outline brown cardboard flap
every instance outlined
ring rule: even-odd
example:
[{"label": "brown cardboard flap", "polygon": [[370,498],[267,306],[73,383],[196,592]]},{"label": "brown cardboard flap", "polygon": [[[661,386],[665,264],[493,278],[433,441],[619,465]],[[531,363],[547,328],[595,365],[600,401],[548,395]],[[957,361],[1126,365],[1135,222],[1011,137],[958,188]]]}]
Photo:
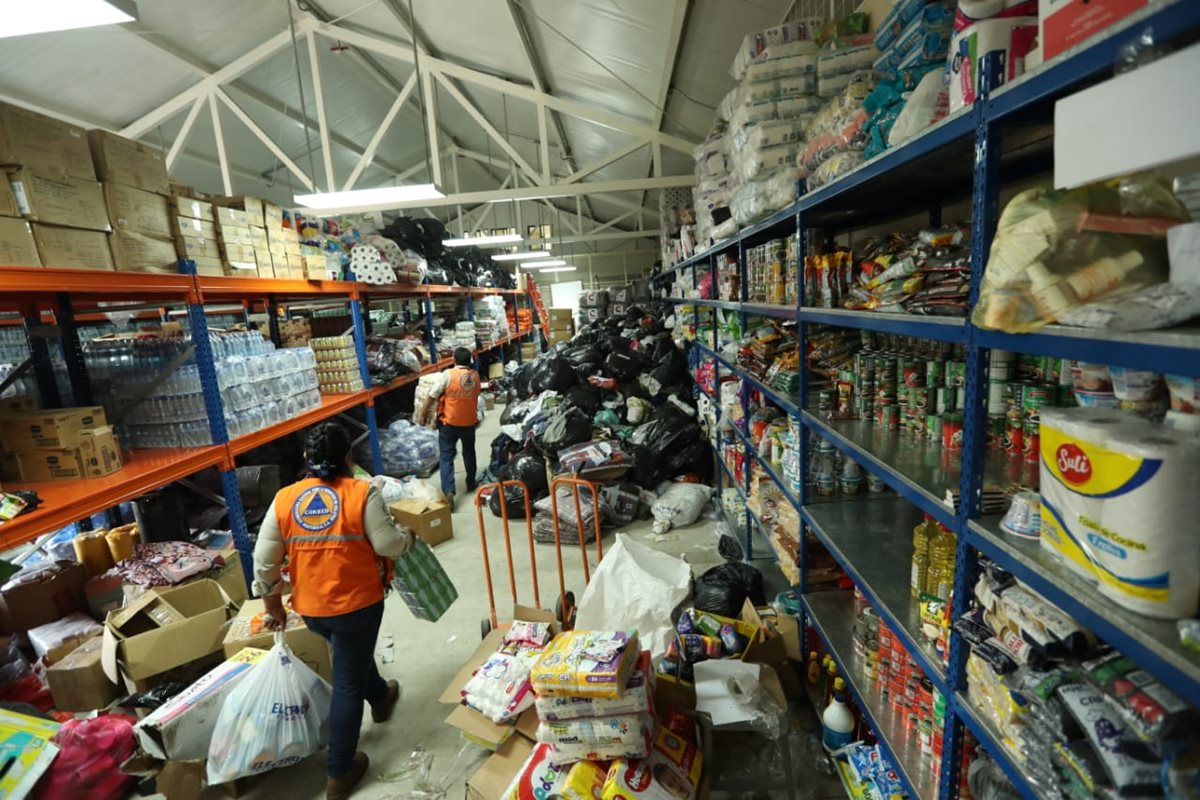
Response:
[{"label": "brown cardboard flap", "polygon": [[499,747],[467,781],[467,800],[501,800],[504,792],[533,752],[534,744],[520,736],[515,736],[510,738]]},{"label": "brown cardboard flap", "polygon": [[532,742],[537,742],[537,732],[539,724],[539,719],[536,712],[536,708],[532,707],[521,714],[518,719],[516,725],[517,732],[521,734]]},{"label": "brown cardboard flap", "polygon": [[[476,670],[494,653],[500,648],[506,629],[495,629],[490,632],[460,669],[439,698],[439,702],[458,704],[462,699],[461,691]],[[556,620],[552,612],[519,605],[515,605],[512,619],[522,621],[551,623],[553,633],[557,633]]]},{"label": "brown cardboard flap", "polygon": [[492,722],[479,712],[464,705],[458,705],[446,719],[446,723],[458,729],[465,739],[490,750],[495,750],[510,738],[516,729],[514,725],[503,725]]}]

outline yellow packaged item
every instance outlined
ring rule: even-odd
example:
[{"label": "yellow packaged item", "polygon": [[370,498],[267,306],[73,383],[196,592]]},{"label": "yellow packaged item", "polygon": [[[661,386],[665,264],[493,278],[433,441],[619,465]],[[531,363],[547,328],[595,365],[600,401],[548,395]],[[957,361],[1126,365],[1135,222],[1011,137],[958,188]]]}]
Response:
[{"label": "yellow packaged item", "polygon": [[532,669],[531,683],[538,696],[576,696],[613,698],[621,696],[638,659],[639,649],[636,633],[591,631],[576,630],[561,634],[552,640]]},{"label": "yellow packaged item", "polygon": [[663,728],[659,732],[650,755],[647,759],[616,759],[611,764],[600,795],[600,800],[693,800],[702,774],[703,759],[696,747]]},{"label": "yellow packaged item", "polygon": [[598,797],[606,776],[605,770],[595,762],[583,761],[570,765],[553,763],[554,747],[548,744],[538,744],[502,795],[500,800],[542,800],[553,796],[565,800],[593,800]]}]

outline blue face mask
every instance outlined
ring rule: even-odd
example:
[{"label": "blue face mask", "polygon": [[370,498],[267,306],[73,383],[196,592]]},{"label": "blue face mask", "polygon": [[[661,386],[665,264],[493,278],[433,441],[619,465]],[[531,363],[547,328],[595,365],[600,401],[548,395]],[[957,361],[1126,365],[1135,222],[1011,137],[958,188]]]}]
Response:
[{"label": "blue face mask", "polygon": [[318,463],[311,461],[306,461],[306,465],[309,472],[315,477],[325,480],[332,478],[337,474],[336,466],[327,461],[323,461]]}]

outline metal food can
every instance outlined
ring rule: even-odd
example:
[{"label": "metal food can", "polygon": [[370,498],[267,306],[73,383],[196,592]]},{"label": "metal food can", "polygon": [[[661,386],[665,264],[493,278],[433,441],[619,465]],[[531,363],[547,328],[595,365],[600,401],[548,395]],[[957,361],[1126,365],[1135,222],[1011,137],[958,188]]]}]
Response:
[{"label": "metal food can", "polygon": [[966,363],[963,361],[947,361],[945,371],[946,376],[945,385],[957,388],[964,387],[966,382]]},{"label": "metal food can", "polygon": [[1040,422],[1036,419],[1026,419],[1023,423],[1023,430],[1022,451],[1025,462],[1037,462],[1040,457]]},{"label": "metal food can", "polygon": [[925,423],[927,439],[932,442],[940,442],[941,438],[942,422],[941,415],[934,413],[927,414]]},{"label": "metal food can", "polygon": [[875,425],[886,430],[897,430],[899,426],[899,420],[898,407],[895,405],[877,405],[874,412]]},{"label": "metal food can", "polygon": [[1007,381],[993,379],[989,379],[988,384],[987,407],[988,414],[992,415],[997,414],[1004,414],[1006,405],[1005,400]]},{"label": "metal food can", "polygon": [[1004,445],[1004,451],[1010,455],[1015,455],[1023,453],[1023,435],[1024,421],[1020,415],[1019,411],[1009,413],[1006,419],[1006,431]]},{"label": "metal food can", "polygon": [[1026,418],[1035,419],[1039,418],[1041,407],[1052,405],[1052,399],[1057,390],[1050,386],[1042,385],[1034,385],[1027,388],[1023,396],[1022,409]]},{"label": "metal food can", "polygon": [[913,409],[915,413],[924,415],[929,407],[929,389],[925,387],[911,387],[908,392],[909,396],[909,407]]},{"label": "metal food can", "polygon": [[918,413],[915,409],[911,417],[909,425],[909,431],[915,435],[924,438],[926,426],[926,415],[923,409]]},{"label": "metal food can", "polygon": [[818,391],[818,410],[822,412],[832,411],[834,407],[835,397],[834,391],[830,389],[827,389]]},{"label": "metal food can", "polygon": [[905,359],[903,369],[903,384],[908,387],[922,387],[926,385],[926,371],[919,361],[911,359]]},{"label": "metal food can", "polygon": [[956,391],[953,387],[942,386],[935,389],[935,410],[939,413],[944,413],[955,409],[955,399]]},{"label": "metal food can", "polygon": [[1009,407],[1018,409],[1022,408],[1024,393],[1029,384],[1022,381],[1010,381],[1005,388],[1005,399],[1006,403]]},{"label": "metal food can", "polygon": [[933,388],[943,386],[945,381],[945,362],[938,360],[930,360],[926,362],[926,386]]},{"label": "metal food can", "polygon": [[955,388],[955,409],[966,409],[966,390],[964,386],[960,386]]},{"label": "metal food can", "polygon": [[945,450],[961,450],[963,445],[963,414],[956,412],[951,412],[943,415],[942,424],[942,445]]},{"label": "metal food can", "polygon": [[1003,447],[1006,430],[1006,416],[1003,414],[988,414],[986,422],[986,443],[989,448],[999,449]]}]

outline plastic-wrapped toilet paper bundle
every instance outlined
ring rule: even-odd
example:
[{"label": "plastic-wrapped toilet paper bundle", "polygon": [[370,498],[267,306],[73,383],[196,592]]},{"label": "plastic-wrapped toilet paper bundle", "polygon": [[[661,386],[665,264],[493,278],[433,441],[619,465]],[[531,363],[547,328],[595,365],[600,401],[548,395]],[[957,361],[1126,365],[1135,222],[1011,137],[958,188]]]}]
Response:
[{"label": "plastic-wrapped toilet paper bundle", "polygon": [[1148,435],[1123,430],[1110,437],[1109,447],[1137,469],[1123,485],[1121,494],[1104,501],[1101,528],[1088,536],[1095,539],[1094,557],[1100,570],[1100,591],[1120,604],[1149,616],[1172,619],[1193,615],[1200,597],[1200,545],[1196,536],[1196,522],[1200,515],[1200,494],[1196,490],[1196,478],[1200,470],[1200,443],[1161,428]]},{"label": "plastic-wrapped toilet paper bundle", "polygon": [[1004,72],[1000,77],[999,84],[1013,79],[1022,73],[1024,59],[1038,33],[1038,17],[1007,17],[981,20],[960,31],[951,41],[949,55],[950,74],[949,87],[949,108],[952,113],[965,106],[973,104],[978,94],[979,76],[983,57],[990,52],[998,51],[1003,53]]},{"label": "plastic-wrapped toilet paper bundle", "polygon": [[1044,408],[1040,418],[1041,546],[1053,554],[1079,576],[1094,582],[1096,577],[1085,541],[1086,529],[1082,519],[1100,520],[1103,502],[1089,486],[1101,477],[1095,474],[1094,455],[1106,447],[1110,435],[1115,429],[1128,425],[1140,426],[1148,434],[1151,424],[1142,419],[1113,410],[1096,408],[1068,409]]},{"label": "plastic-wrapped toilet paper bundle", "polygon": [[1195,540],[1195,521],[1200,515],[1200,493],[1195,492],[1195,477],[1200,468],[1200,444],[1134,416],[1105,411],[1045,409],[1041,419],[1042,543],[1076,572],[1098,582],[1100,591],[1121,605],[1148,616],[1171,619],[1192,615],[1200,597],[1200,551]]}]

